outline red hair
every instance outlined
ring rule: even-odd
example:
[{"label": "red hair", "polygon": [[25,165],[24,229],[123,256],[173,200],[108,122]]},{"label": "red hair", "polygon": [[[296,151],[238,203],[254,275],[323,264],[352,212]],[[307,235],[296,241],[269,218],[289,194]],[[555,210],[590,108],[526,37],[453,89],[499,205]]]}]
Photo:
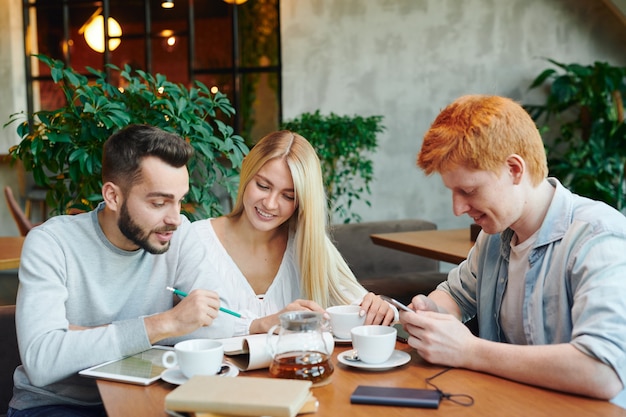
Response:
[{"label": "red hair", "polygon": [[499,174],[501,166],[509,155],[516,154],[524,159],[533,185],[539,184],[548,174],[546,154],[541,137],[534,122],[527,112],[517,103],[510,99],[498,96],[470,95],[460,97],[444,109],[437,117],[425,135],[416,163],[427,175],[444,172],[460,166],[476,170],[486,170]]}]

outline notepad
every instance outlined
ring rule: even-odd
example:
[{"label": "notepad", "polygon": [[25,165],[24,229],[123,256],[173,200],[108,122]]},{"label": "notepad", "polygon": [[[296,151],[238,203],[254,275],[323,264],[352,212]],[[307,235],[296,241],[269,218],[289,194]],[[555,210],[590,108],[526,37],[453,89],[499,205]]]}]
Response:
[{"label": "notepad", "polygon": [[165,407],[169,410],[201,413],[206,412],[235,416],[256,416],[267,415],[277,417],[295,417],[310,397],[311,382],[298,380],[254,377],[223,378],[218,376],[208,376],[196,375],[169,393],[165,398]]}]

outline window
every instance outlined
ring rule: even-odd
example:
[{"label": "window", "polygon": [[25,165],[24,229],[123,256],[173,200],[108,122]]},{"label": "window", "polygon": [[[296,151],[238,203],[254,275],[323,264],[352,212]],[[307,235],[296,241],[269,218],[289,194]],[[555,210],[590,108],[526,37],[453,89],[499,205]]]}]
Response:
[{"label": "window", "polygon": [[[72,0],[31,0],[24,3],[26,54],[44,54],[64,62],[79,72],[88,75],[87,66],[103,71],[109,63],[121,67],[127,65],[154,74],[163,73],[170,81],[190,85],[196,80],[227,94],[237,112],[235,118],[229,121],[235,130],[250,144],[279,127],[281,115],[281,72],[279,16],[279,0],[249,0],[239,5],[227,3],[223,0],[173,0],[173,8],[163,8],[160,0],[106,0],[94,1]],[[53,109],[63,105],[64,98],[51,80],[49,68],[37,59],[26,59],[29,113],[41,109]],[[93,21],[100,34],[98,45],[88,44],[86,33],[90,32],[88,24]],[[109,23],[103,36],[105,17]]]}]

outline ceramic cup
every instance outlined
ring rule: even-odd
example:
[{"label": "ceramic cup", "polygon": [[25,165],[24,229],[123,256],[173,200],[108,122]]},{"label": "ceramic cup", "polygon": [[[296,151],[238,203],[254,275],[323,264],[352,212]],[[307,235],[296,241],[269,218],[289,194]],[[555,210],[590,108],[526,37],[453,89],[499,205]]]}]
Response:
[{"label": "ceramic cup", "polygon": [[385,362],[391,357],[395,347],[397,331],[394,327],[378,325],[365,325],[356,327],[351,330],[352,344],[357,353],[360,360],[365,363],[378,364]]},{"label": "ceramic cup", "polygon": [[339,306],[333,306],[326,309],[330,319],[331,330],[334,336],[339,339],[344,339],[348,340],[351,339],[351,332],[352,328],[363,325],[365,321],[365,316],[360,317],[359,313],[362,307],[358,305],[341,305]]},{"label": "ceramic cup", "polygon": [[221,367],[223,360],[224,351],[222,343],[216,340],[204,339],[192,339],[177,343],[174,347],[174,351],[169,351],[164,354],[162,358],[163,366],[167,368],[178,366],[185,377],[190,378],[195,375],[214,375],[218,373]]}]

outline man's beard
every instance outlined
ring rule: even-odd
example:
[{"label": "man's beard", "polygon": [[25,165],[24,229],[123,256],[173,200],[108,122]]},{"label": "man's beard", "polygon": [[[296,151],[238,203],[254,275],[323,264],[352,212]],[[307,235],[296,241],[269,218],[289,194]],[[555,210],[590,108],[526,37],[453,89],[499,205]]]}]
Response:
[{"label": "man's beard", "polygon": [[[123,235],[128,239],[133,242],[141,248],[152,254],[161,254],[166,252],[170,246],[170,241],[158,247],[150,243],[149,239],[151,232],[144,232],[139,225],[137,225],[131,217],[127,207],[126,202],[123,202],[120,211],[120,217],[118,221],[118,226]],[[175,226],[167,226],[158,230],[153,230],[156,232],[164,232],[177,230]]]}]

